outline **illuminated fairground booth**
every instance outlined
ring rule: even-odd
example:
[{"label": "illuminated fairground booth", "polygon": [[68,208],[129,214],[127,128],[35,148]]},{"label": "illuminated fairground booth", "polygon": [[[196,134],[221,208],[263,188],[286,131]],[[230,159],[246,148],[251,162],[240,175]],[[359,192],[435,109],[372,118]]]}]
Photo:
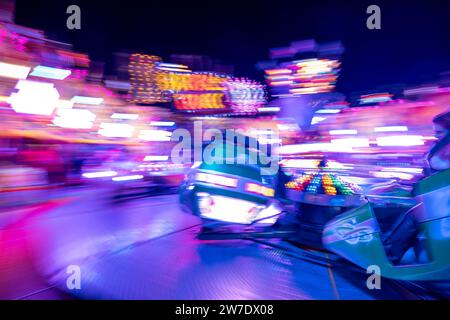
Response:
[{"label": "illuminated fairground booth", "polygon": [[[89,75],[91,62],[87,55],[73,52],[69,45],[51,41],[44,36],[43,32],[8,23],[0,23],[0,51],[3,58],[0,62],[0,112],[4,125],[1,134],[1,160],[5,162],[6,170],[2,170],[2,181],[10,181],[7,176],[13,168],[39,172],[39,174],[26,176],[42,176],[42,171],[48,170],[42,160],[51,153],[59,155],[60,168],[65,162],[64,177],[53,182],[61,183],[70,181],[70,164],[72,160],[86,155],[92,156],[100,150],[128,150],[145,171],[159,171],[167,166],[149,161],[155,155],[168,161],[171,133],[176,127],[173,115],[169,110],[155,106],[143,107],[125,100],[113,91],[105,87],[102,82]],[[39,178],[34,181],[24,181],[11,185],[6,182],[2,184],[2,189],[12,190],[12,188],[48,184],[48,180]]]}]

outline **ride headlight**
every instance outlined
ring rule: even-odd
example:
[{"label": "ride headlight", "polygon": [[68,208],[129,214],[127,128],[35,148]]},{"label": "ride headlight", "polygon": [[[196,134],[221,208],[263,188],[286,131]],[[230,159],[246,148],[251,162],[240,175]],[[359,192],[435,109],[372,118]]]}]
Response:
[{"label": "ride headlight", "polygon": [[200,214],[203,218],[232,223],[243,224],[274,224],[278,218],[277,213],[282,212],[272,205],[266,206],[265,205],[252,202],[235,198],[213,195],[202,192],[197,194],[197,198]]},{"label": "ride headlight", "polygon": [[268,206],[264,206],[263,209],[258,212],[258,214],[254,220],[256,220],[261,224],[269,224],[271,225],[275,223],[282,212],[283,211],[281,207],[275,202],[271,202]]}]

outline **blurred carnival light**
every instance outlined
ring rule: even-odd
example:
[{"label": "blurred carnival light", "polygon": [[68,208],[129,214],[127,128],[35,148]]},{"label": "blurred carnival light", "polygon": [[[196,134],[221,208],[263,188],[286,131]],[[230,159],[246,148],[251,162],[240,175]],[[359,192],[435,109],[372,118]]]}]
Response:
[{"label": "blurred carnival light", "polygon": [[103,171],[99,172],[95,172],[83,173],[82,175],[83,177],[91,179],[92,178],[97,178],[112,177],[117,175],[117,172],[113,171]]},{"label": "blurred carnival light", "polygon": [[335,139],[331,140],[331,143],[336,145],[338,144],[356,148],[365,147],[369,147],[370,145],[369,139],[365,138],[344,138],[340,139]]},{"label": "blurred carnival light", "polygon": [[139,139],[146,141],[169,141],[171,140],[172,132],[163,130],[141,130],[140,132]]},{"label": "blurred carnival light", "polygon": [[74,96],[71,100],[73,103],[80,104],[94,105],[98,105],[102,104],[104,100],[103,98],[99,98],[82,96]]},{"label": "blurred carnival light", "polygon": [[154,155],[148,155],[147,157],[146,155],[143,161],[167,161],[169,157],[170,156],[160,155],[162,156]]},{"label": "blurred carnival light", "polygon": [[309,94],[329,92],[333,90],[335,86],[338,77],[340,62],[333,59],[306,59],[284,63],[282,68],[272,69],[265,70],[267,83],[270,87],[274,88],[274,96],[290,94],[294,95],[301,94]]},{"label": "blurred carnival light", "polygon": [[151,121],[150,125],[153,126],[154,126],[171,127],[175,125],[175,122],[169,121]]},{"label": "blurred carnival light", "polygon": [[3,77],[17,79],[26,79],[29,73],[31,68],[26,66],[23,66],[1,62],[0,63],[0,77]]},{"label": "blurred carnival light", "polygon": [[16,112],[21,113],[40,115],[51,115],[58,104],[60,95],[57,89],[55,88],[53,83],[40,82],[25,80],[19,80],[16,86],[18,93],[12,93],[8,101],[8,102]]},{"label": "blurred carnival light", "polygon": [[358,134],[358,131],[354,129],[342,129],[338,130],[330,130],[329,133],[331,135],[353,135]]},{"label": "blurred carnival light", "polygon": [[280,111],[280,107],[260,107],[259,109],[258,107],[258,112],[278,112]]},{"label": "blurred carnival light", "polygon": [[406,126],[385,126],[381,127],[375,127],[374,130],[376,132],[404,132],[408,131],[408,127]]},{"label": "blurred carnival light", "polygon": [[116,182],[126,181],[139,180],[143,179],[145,177],[142,175],[126,175],[128,176],[113,177],[112,180]]},{"label": "blurred carnival light", "polygon": [[314,125],[323,121],[327,119],[326,117],[320,117],[314,116],[311,121],[311,125]]},{"label": "blurred carnival light", "polygon": [[136,120],[140,117],[139,116],[138,114],[133,114],[119,113],[115,113],[111,115],[111,118],[114,119],[131,120]]},{"label": "blurred carnival light", "polygon": [[164,71],[176,72],[187,73],[189,73],[193,71],[189,70],[187,66],[185,65],[170,63],[157,62],[156,65],[156,69]]},{"label": "blurred carnival light", "polygon": [[44,66],[38,65],[40,66],[35,67],[30,75],[33,76],[40,77],[57,80],[63,80],[67,78],[71,73],[71,71],[66,69],[53,68],[51,67]]},{"label": "blurred carnival light", "polygon": [[378,171],[379,172],[375,171],[376,172],[372,172],[373,177],[389,179],[396,178],[404,180],[409,180],[413,179],[415,175],[413,174],[400,172],[396,172]]},{"label": "blurred carnival light", "polygon": [[65,128],[78,129],[88,129],[92,128],[94,122],[96,117],[94,113],[88,110],[82,109],[58,109],[57,113],[57,117],[52,121],[57,126]]},{"label": "blurred carnival light", "polygon": [[377,138],[377,142],[378,146],[417,146],[424,145],[424,143],[423,136],[417,135],[401,135],[399,136],[391,136],[379,137]]},{"label": "blurred carnival light", "polygon": [[247,79],[229,79],[224,83],[227,89],[229,102],[234,113],[256,113],[259,107],[262,107],[266,102],[266,94],[264,86],[258,82]]},{"label": "blurred carnival light", "polygon": [[360,104],[370,104],[383,102],[387,102],[392,100],[393,95],[388,93],[373,93],[375,94],[362,95],[360,99]]},{"label": "blurred carnival light", "polygon": [[166,80],[167,76],[164,74],[169,72],[167,71],[157,70],[157,64],[163,61],[161,58],[157,56],[141,54],[131,54],[128,69],[130,76],[130,94],[134,103],[138,103],[149,104],[157,102],[167,102],[168,100],[164,95],[160,85],[156,83]]},{"label": "blurred carnival light", "polygon": [[104,122],[100,124],[100,130],[97,132],[101,135],[106,137],[121,138],[128,138],[132,137],[135,129],[132,125],[127,124],[123,123],[106,123]]},{"label": "blurred carnival light", "polygon": [[73,107],[74,103],[70,100],[66,100],[60,99],[57,103],[56,107],[59,109],[69,109]]},{"label": "blurred carnival light", "polygon": [[314,152],[352,152],[353,148],[347,145],[339,143],[309,143],[307,144],[297,144],[281,146],[279,150],[280,154],[288,155],[289,154],[300,154]]},{"label": "blurred carnival light", "polygon": [[321,109],[314,112],[317,114],[336,114],[341,112],[341,110],[339,109]]}]

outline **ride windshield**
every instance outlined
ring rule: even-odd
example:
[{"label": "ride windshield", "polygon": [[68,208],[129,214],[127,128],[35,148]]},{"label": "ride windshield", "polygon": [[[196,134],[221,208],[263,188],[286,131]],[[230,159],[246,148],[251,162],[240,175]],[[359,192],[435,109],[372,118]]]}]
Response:
[{"label": "ride windshield", "polygon": [[275,175],[263,175],[264,169],[268,167],[267,159],[271,159],[273,152],[270,145],[262,145],[259,141],[246,135],[244,139],[234,139],[234,141],[228,141],[216,144],[212,149],[210,144],[204,144],[202,148],[203,155],[210,153],[212,161],[203,160],[200,169],[222,172],[247,178],[252,179],[272,185],[276,183]]}]

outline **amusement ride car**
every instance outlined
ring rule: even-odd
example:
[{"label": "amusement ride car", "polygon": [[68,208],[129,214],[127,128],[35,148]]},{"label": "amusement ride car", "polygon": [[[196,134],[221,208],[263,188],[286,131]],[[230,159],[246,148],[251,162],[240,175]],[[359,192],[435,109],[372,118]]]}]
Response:
[{"label": "amusement ride car", "polygon": [[[336,255],[338,260],[344,259],[363,268],[373,265],[379,266],[382,276],[396,280],[446,282],[450,281],[450,257],[448,253],[450,246],[450,169],[425,178],[415,185],[411,198],[403,198],[388,196],[380,202],[379,198],[362,194],[361,188],[343,178],[328,172],[323,166],[317,173],[300,175],[285,184],[288,201],[279,197],[276,191],[278,182],[270,182],[259,174],[258,167],[246,165],[210,165],[200,162],[187,175],[180,189],[180,200],[183,206],[202,218],[203,227],[199,239],[237,239],[279,238],[300,243],[299,251],[305,244]],[[295,211],[285,209],[296,202]]]}]

